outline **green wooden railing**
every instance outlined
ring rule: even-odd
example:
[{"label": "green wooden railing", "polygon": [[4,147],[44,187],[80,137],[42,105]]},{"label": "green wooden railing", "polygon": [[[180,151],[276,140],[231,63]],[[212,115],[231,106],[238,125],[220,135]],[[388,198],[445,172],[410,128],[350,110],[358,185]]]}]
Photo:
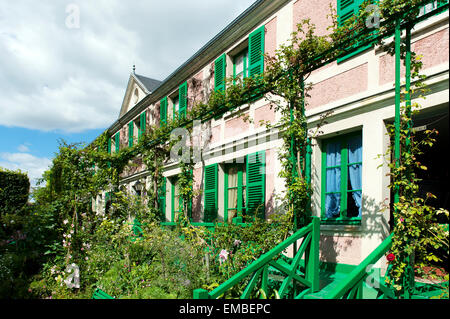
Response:
[{"label": "green wooden railing", "polygon": [[[305,296],[305,299],[363,299],[363,287],[366,280],[370,276],[371,287],[377,291],[377,299],[390,299],[395,298],[393,291],[381,280],[377,279],[376,276],[372,276],[375,270],[371,266],[380,260],[390,248],[392,245],[392,240],[393,234],[391,234],[343,280],[333,289],[328,293],[324,295],[312,294]],[[387,273],[390,272],[388,268]]]},{"label": "green wooden railing", "polygon": [[109,295],[101,289],[97,288],[94,292],[93,295],[91,299],[115,299],[115,298]]},{"label": "green wooden railing", "polygon": [[[320,227],[320,218],[314,216],[311,223],[298,231],[245,268],[233,276],[227,281],[210,292],[204,289],[195,289],[193,295],[194,299],[216,299],[221,297],[238,284],[243,283],[245,287],[240,299],[249,299],[253,297],[255,291],[263,290],[266,296],[269,296],[269,272],[272,268],[284,276],[278,291],[279,298],[285,298],[289,297],[290,292],[294,292],[291,296],[297,299],[301,298],[306,294],[318,291],[319,287],[319,249]],[[287,248],[301,239],[303,239],[299,248],[292,259],[287,261],[280,256]],[[305,256],[304,261],[304,267],[300,267],[303,255]],[[297,294],[297,287],[302,287],[301,291]]]}]

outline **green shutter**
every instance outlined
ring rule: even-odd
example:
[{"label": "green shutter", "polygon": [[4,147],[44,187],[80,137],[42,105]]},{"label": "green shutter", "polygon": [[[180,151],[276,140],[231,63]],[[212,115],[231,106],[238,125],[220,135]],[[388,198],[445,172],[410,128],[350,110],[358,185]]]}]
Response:
[{"label": "green shutter", "polygon": [[256,214],[259,218],[264,219],[265,215],[265,151],[261,151],[247,156],[246,167],[246,187],[247,189],[246,194],[247,210],[247,214],[252,215]]},{"label": "green shutter", "polygon": [[160,217],[162,222],[164,222],[166,217],[165,212],[166,214],[166,192],[167,194],[166,185],[166,179],[167,178],[163,177],[161,185],[159,191],[159,203]]},{"label": "green shutter", "polygon": [[138,135],[138,140],[140,140],[141,136],[143,136],[145,134],[146,128],[146,111],[144,111],[144,112],[140,114],[140,127]]},{"label": "green shutter", "polygon": [[168,103],[167,100],[167,96],[160,101],[160,126],[168,124],[167,123],[167,107]]},{"label": "green shutter", "polygon": [[[341,26],[345,24],[345,22],[355,15],[359,13],[360,6],[365,0],[338,0],[338,8],[337,12],[338,16],[338,25]],[[373,46],[370,44],[362,47],[357,44],[354,46],[356,49],[345,56],[337,59],[338,63],[342,62],[349,58],[358,54]]]},{"label": "green shutter", "polygon": [[337,0],[338,2],[338,8],[337,12],[338,16],[338,22],[341,27],[348,19],[349,19],[355,14],[357,13],[357,9],[361,1],[359,0]]},{"label": "green shutter", "polygon": [[264,25],[259,28],[250,34],[249,39],[249,52],[248,56],[249,64],[248,72],[249,77],[252,77],[264,73],[264,53],[265,27]]},{"label": "green shutter", "polygon": [[134,124],[132,120],[130,123],[129,121],[128,128],[128,146],[131,147],[133,146],[133,140],[134,128]]},{"label": "green shutter", "polygon": [[115,152],[118,153],[120,149],[120,130],[115,136]]},{"label": "green shutter", "polygon": [[205,167],[204,202],[204,222],[213,222],[217,218],[218,206],[218,164],[215,164]]},{"label": "green shutter", "polygon": [[226,54],[224,54],[218,58],[215,62],[214,66],[215,82],[215,91],[223,91],[225,90],[226,68]]},{"label": "green shutter", "polygon": [[184,118],[186,118],[187,110],[187,82],[184,82],[179,88],[179,115],[181,119]]}]

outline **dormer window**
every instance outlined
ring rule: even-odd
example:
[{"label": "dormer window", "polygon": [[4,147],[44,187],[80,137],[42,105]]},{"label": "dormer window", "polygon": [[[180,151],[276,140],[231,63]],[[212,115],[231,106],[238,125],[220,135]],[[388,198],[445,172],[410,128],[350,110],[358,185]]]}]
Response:
[{"label": "dormer window", "polygon": [[137,88],[134,90],[134,104],[137,104],[139,100],[139,92]]}]

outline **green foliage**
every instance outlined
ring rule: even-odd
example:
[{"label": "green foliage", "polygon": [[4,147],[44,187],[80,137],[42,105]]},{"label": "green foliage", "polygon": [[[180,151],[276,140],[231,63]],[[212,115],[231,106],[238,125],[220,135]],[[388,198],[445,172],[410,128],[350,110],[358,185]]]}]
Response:
[{"label": "green foliage", "polygon": [[12,171],[4,169],[0,167],[0,216],[3,216],[7,214],[15,214],[19,211],[25,206],[28,201],[29,194],[30,188],[30,183],[27,174],[23,173],[19,171]]}]

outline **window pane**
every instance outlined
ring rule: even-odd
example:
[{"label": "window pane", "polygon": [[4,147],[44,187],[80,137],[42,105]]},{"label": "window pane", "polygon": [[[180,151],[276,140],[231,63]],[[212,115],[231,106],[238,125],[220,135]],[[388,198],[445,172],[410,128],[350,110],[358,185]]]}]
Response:
[{"label": "window pane", "polygon": [[179,185],[177,182],[175,185],[174,202],[174,210],[175,212],[179,212],[180,210],[180,190]]},{"label": "window pane", "polygon": [[341,169],[339,168],[331,168],[326,170],[326,192],[339,192],[340,190],[341,184],[340,186],[341,178]]},{"label": "window pane", "polygon": [[325,210],[325,214],[326,218],[336,218],[340,216],[340,194],[328,194],[327,196],[326,194]]},{"label": "window pane", "polygon": [[233,218],[237,217],[237,211],[235,210],[228,210],[228,220],[227,218],[228,223],[232,223]]},{"label": "window pane", "polygon": [[341,165],[341,150],[340,143],[328,143],[326,147],[326,155],[327,167],[336,166],[337,166]]},{"label": "window pane", "polygon": [[348,139],[348,163],[353,163],[362,162],[362,139],[361,135],[359,135]]},{"label": "window pane", "polygon": [[361,191],[357,191],[359,192],[348,192],[347,195],[347,217],[361,217],[361,211],[362,213],[361,204],[361,199],[362,195]]},{"label": "window pane", "polygon": [[179,112],[179,101],[178,98],[174,99],[173,104],[173,105],[175,112]]},{"label": "window pane", "polygon": [[240,55],[235,59],[235,71],[236,75],[243,73],[244,69],[244,54]]},{"label": "window pane", "polygon": [[238,185],[238,168],[234,166],[232,167],[230,167],[228,171],[228,187],[237,187]]},{"label": "window pane", "polygon": [[358,190],[362,189],[362,165],[360,164],[354,164],[349,166],[348,167],[348,172],[347,189],[350,190]]},{"label": "window pane", "polygon": [[228,208],[237,208],[237,197],[238,193],[237,192],[237,188],[233,188],[228,190]]}]

